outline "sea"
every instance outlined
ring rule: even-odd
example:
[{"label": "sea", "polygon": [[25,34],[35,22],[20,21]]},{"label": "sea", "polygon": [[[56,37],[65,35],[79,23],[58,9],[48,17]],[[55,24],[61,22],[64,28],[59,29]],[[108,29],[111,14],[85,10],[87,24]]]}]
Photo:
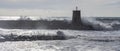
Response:
[{"label": "sea", "polygon": [[[120,51],[120,17],[82,17],[82,22],[86,24],[86,25],[90,25],[94,27],[95,30],[78,30],[62,29],[53,29],[55,30],[51,29],[8,29],[0,28],[0,51]],[[8,37],[17,37],[13,35],[22,36],[30,36],[30,37],[34,35],[38,35],[51,36],[57,35],[57,32],[63,32],[61,33],[65,35],[63,36],[67,38],[63,40],[51,40],[53,39],[49,40],[34,40],[30,41],[26,40],[22,41],[23,40],[19,41],[16,41],[4,40]],[[72,19],[69,17],[51,17],[47,18],[49,17],[40,18],[36,17],[38,18],[32,18],[33,20],[40,19],[55,20],[53,19],[58,20],[69,21]],[[15,17],[15,18],[11,16],[13,18],[7,17],[0,18],[2,20],[17,20],[19,19]]]}]

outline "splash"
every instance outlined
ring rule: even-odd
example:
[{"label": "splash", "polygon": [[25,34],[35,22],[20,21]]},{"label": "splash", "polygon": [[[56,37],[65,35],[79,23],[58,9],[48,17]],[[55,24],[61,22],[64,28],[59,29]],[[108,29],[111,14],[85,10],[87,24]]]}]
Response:
[{"label": "splash", "polygon": [[[96,19],[98,18],[94,17],[85,17],[83,18],[82,19],[83,23],[86,25],[90,25],[91,26],[96,30],[115,30],[116,28],[112,26],[114,26],[120,24],[120,22],[118,21],[114,21],[106,23],[107,22],[100,21]],[[107,20],[106,19],[106,21],[107,21]]]}]

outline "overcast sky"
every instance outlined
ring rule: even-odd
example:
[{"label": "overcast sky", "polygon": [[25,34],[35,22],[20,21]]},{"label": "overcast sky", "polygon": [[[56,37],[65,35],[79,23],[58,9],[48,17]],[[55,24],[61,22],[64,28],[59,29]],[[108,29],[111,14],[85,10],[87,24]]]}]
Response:
[{"label": "overcast sky", "polygon": [[82,12],[82,16],[119,16],[120,18],[120,0],[0,0],[0,15],[21,15],[36,16],[72,16],[72,10],[75,9],[76,6],[80,7],[79,8]]}]

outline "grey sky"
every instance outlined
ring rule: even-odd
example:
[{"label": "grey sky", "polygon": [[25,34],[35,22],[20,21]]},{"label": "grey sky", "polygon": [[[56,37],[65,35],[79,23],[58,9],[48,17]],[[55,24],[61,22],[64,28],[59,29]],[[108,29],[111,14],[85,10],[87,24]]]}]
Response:
[{"label": "grey sky", "polygon": [[25,15],[32,16],[30,15],[37,16],[71,16],[72,12],[72,11],[75,7],[77,5],[82,12],[82,16],[120,16],[120,0],[0,0],[0,15]]}]

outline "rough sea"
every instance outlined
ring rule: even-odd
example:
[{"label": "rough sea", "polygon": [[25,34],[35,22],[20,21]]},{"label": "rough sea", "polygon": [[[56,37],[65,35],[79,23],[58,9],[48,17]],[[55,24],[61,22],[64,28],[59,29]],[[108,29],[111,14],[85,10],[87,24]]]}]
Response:
[{"label": "rough sea", "polygon": [[[107,18],[101,17],[103,18],[90,17],[88,18],[83,18],[83,22],[86,24],[91,25],[96,29],[98,30],[79,30],[59,29],[55,30],[47,29],[30,29],[32,30],[28,29],[6,29],[0,28],[0,51],[120,51],[120,31],[119,29],[120,25],[120,21],[119,21],[120,19],[116,18],[113,17],[109,19]],[[7,36],[4,35],[11,35],[12,32],[13,35],[24,36],[28,36],[39,35],[43,35],[48,36],[48,35],[52,36],[57,35],[57,32],[60,31],[64,34],[67,39],[63,40],[43,40],[29,41],[25,40],[27,41],[9,41],[5,40],[4,42],[3,38],[4,40]],[[99,30],[101,31],[98,31]]]}]

